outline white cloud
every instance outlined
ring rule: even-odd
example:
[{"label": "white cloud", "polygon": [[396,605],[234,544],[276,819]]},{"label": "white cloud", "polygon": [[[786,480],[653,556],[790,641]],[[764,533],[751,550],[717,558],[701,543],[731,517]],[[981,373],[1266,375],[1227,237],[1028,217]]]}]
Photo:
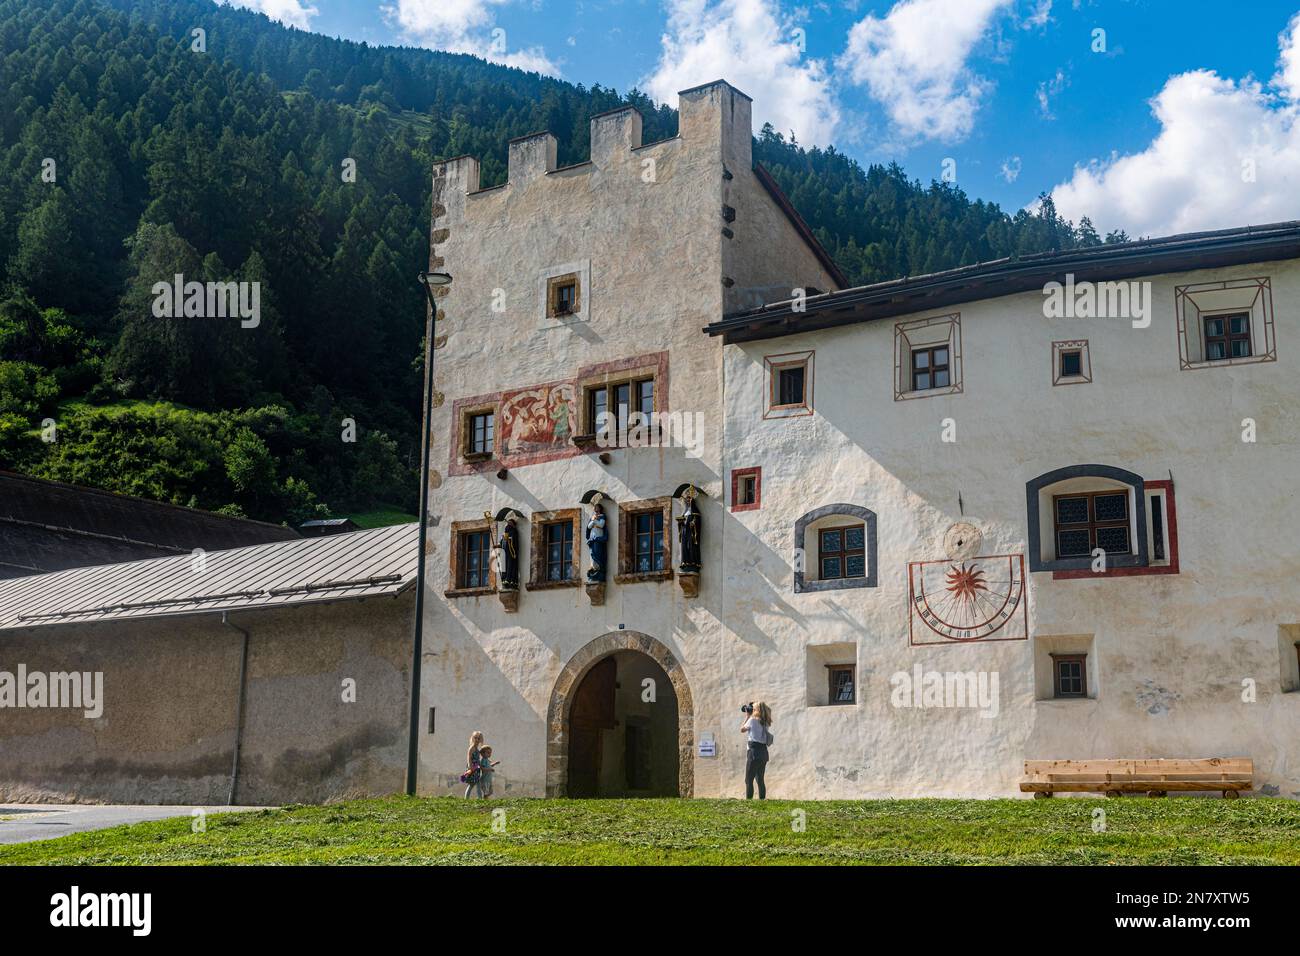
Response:
[{"label": "white cloud", "polygon": [[969,69],[967,62],[977,44],[984,38],[997,14],[1012,4],[1014,0],[898,0],[882,20],[871,13],[851,29],[846,50],[838,62],[854,82],[865,86],[905,137],[954,141],[965,137],[972,129],[974,114],[992,84]]},{"label": "white cloud", "polygon": [[1017,179],[1022,169],[1022,161],[1020,156],[1013,156],[1005,160],[1001,165],[1000,174],[1007,183],[1014,183]]},{"label": "white cloud", "polygon": [[642,81],[643,88],[658,100],[673,103],[677,92],[721,77],[754,98],[755,123],[771,122],[780,133],[795,132],[800,142],[809,145],[827,145],[841,120],[824,63],[801,52],[794,32],[800,24],[784,17],[774,0],[666,0],[667,19],[660,58],[653,73]]},{"label": "white cloud", "polygon": [[1280,54],[1278,63],[1279,69],[1276,82],[1279,87],[1292,103],[1300,103],[1300,13],[1297,13],[1290,22],[1287,29],[1279,37]]},{"label": "white cloud", "polygon": [[530,71],[559,76],[559,67],[547,57],[541,46],[509,51],[507,31],[496,26],[492,8],[507,4],[513,0],[392,0],[391,4],[381,7],[384,17],[409,41],[425,47],[458,53],[468,53],[490,61]]},{"label": "white cloud", "polygon": [[1045,119],[1055,119],[1051,106],[1051,99],[1060,93],[1067,84],[1067,79],[1063,71],[1058,69],[1051,80],[1040,82],[1036,92],[1040,113]]},{"label": "white cloud", "polygon": [[1161,129],[1144,151],[1076,166],[1072,178],[1051,191],[1059,213],[1074,220],[1089,215],[1101,231],[1123,227],[1130,235],[1156,235],[1300,218],[1300,19],[1297,15],[1280,38],[1279,70],[1268,87],[1250,78],[1234,80],[1205,69],[1172,76],[1150,104]]},{"label": "white cloud", "polygon": [[1026,30],[1036,28],[1045,27],[1051,19],[1050,15],[1053,5],[1053,0],[1040,0],[1036,7],[1021,21],[1021,28]]},{"label": "white cloud", "polygon": [[271,18],[288,26],[292,26],[308,31],[311,18],[319,15],[319,10],[314,6],[306,5],[299,0],[231,0],[233,5],[261,12]]}]

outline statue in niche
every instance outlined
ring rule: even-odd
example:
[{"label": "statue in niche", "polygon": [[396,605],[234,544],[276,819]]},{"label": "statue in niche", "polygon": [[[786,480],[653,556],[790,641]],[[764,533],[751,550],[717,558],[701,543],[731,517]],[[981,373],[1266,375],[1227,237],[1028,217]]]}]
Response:
[{"label": "statue in niche", "polygon": [[701,566],[701,516],[695,504],[695,490],[688,487],[684,494],[685,506],[684,513],[677,518],[681,559],[679,567],[680,572],[688,574],[698,574]]},{"label": "statue in niche", "polygon": [[[509,514],[497,542],[497,547],[501,556],[500,581],[500,588],[504,590],[517,590],[519,585],[519,533],[515,515]],[[490,518],[490,513],[485,513],[485,517]]]},{"label": "statue in niche", "polygon": [[603,582],[606,578],[607,547],[608,537],[605,514],[602,505],[597,501],[593,503],[593,512],[587,524],[585,535],[591,558],[592,565],[587,572],[587,581],[592,582]]}]

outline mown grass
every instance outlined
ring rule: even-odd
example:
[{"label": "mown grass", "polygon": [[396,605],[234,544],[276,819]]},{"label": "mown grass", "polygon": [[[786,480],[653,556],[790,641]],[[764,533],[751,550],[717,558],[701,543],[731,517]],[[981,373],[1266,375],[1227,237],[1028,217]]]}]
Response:
[{"label": "mown grass", "polygon": [[[0,864],[393,864],[413,865],[629,864],[1300,864],[1300,802],[1266,799],[1135,799],[819,801],[661,800],[494,800],[388,797],[316,807],[296,807],[209,816],[205,832],[193,833],[190,818],[145,823],[33,843],[0,847]],[[1105,830],[1094,832],[1094,810],[1105,811]],[[797,810],[806,813],[806,830],[796,830]]]}]

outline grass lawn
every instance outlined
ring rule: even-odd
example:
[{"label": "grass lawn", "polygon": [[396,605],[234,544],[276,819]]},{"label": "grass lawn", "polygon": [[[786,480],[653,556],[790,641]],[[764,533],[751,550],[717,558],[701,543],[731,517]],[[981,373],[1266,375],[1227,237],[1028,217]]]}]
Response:
[{"label": "grass lawn", "polygon": [[[1274,799],[1146,799],[782,801],[700,800],[494,800],[388,797],[316,807],[292,807],[208,817],[206,833],[192,833],[190,818],[144,823],[27,844],[0,847],[0,864],[746,864],[758,862],[776,864],[1300,864],[1300,802]],[[1105,832],[1094,832],[1093,810],[1105,810]],[[806,831],[794,832],[795,810],[806,811]],[[504,811],[504,830],[493,831],[494,811]]]}]

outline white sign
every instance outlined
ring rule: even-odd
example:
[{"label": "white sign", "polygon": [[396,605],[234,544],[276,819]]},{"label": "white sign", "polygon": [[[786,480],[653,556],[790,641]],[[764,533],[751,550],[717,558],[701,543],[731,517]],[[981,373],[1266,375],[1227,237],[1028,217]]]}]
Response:
[{"label": "white sign", "polygon": [[716,748],[714,734],[710,732],[701,734],[698,747],[698,756],[703,757],[716,757]]}]

